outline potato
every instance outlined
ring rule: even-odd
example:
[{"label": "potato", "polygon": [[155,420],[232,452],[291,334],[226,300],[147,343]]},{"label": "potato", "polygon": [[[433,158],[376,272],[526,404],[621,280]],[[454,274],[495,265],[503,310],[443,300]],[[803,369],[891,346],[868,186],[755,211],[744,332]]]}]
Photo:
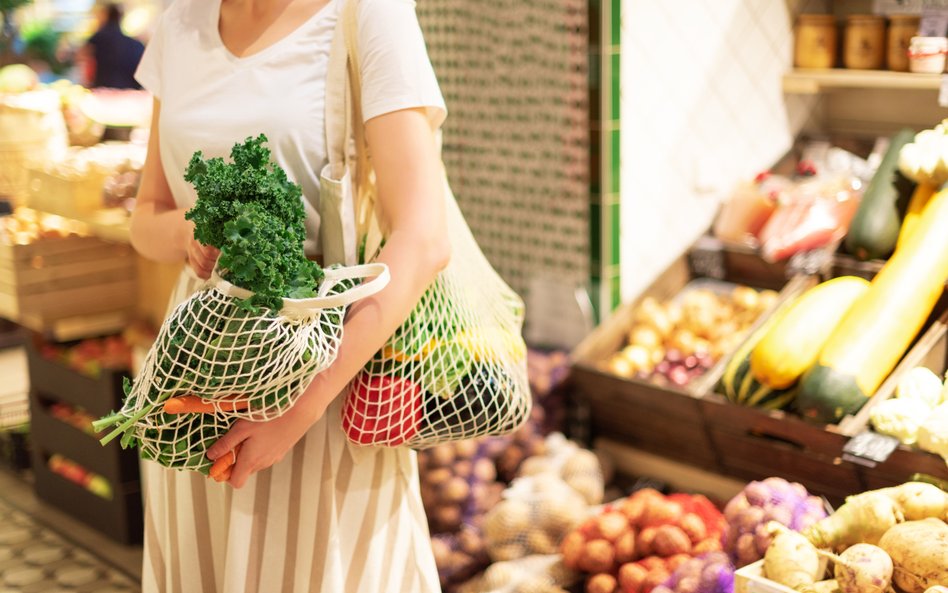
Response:
[{"label": "potato", "polygon": [[540,530],[532,530],[527,534],[526,541],[526,545],[530,553],[537,554],[547,555],[556,553],[557,547],[554,541],[547,532]]},{"label": "potato", "polygon": [[436,507],[432,512],[432,518],[440,527],[440,531],[447,532],[453,532],[460,528],[462,519],[462,513],[459,505],[450,504],[452,505],[443,504]]},{"label": "potato", "polygon": [[429,470],[427,474],[422,478],[425,482],[433,487],[438,487],[452,478],[454,473],[448,468],[436,468],[438,469]]},{"label": "potato", "polygon": [[468,460],[460,460],[453,463],[453,468],[455,476],[467,479],[471,474],[473,466],[472,462]]},{"label": "potato", "polygon": [[636,535],[635,530],[628,529],[615,541],[616,559],[618,563],[623,564],[634,561],[637,557],[635,545]]},{"label": "potato", "polygon": [[661,585],[670,578],[670,574],[665,570],[657,569],[649,572],[644,581],[642,587],[644,591],[649,591]]},{"label": "potato", "polygon": [[622,589],[623,593],[628,592],[638,593],[649,573],[647,569],[639,565],[631,563],[626,563],[620,567],[618,575],[618,582]]},{"label": "potato", "polygon": [[437,566],[439,567],[443,567],[447,566],[449,558],[452,552],[450,547],[447,542],[440,538],[436,538],[431,541],[434,558]]},{"label": "potato", "polygon": [[448,504],[465,502],[472,491],[469,486],[467,480],[461,477],[454,477],[443,484],[440,491],[440,497],[443,502]]},{"label": "potato", "polygon": [[666,563],[665,559],[655,556],[649,556],[638,561],[638,564],[644,567],[647,571],[651,572],[657,570],[666,570]]},{"label": "potato", "polygon": [[587,581],[586,588],[586,593],[615,593],[617,589],[617,583],[616,578],[609,574],[596,574]]},{"label": "potato", "polygon": [[681,505],[675,502],[663,499],[652,501],[646,504],[640,521],[642,525],[649,526],[655,526],[676,523],[684,513]]},{"label": "potato", "polygon": [[458,546],[465,553],[473,557],[477,557],[484,553],[484,543],[481,537],[476,530],[464,528],[459,532],[457,538]]},{"label": "potato", "polygon": [[512,499],[505,499],[495,506],[487,515],[485,520],[484,531],[486,538],[492,542],[504,541],[527,530],[531,524],[531,509],[529,505],[520,501]]},{"label": "potato", "polygon": [[442,445],[438,445],[428,450],[428,462],[431,467],[442,467],[450,465],[455,460],[455,451],[451,444],[444,444]]},{"label": "potato", "polygon": [[620,513],[615,511],[611,511],[603,514],[596,518],[596,526],[599,536],[611,542],[617,541],[629,528],[628,521],[625,516]]},{"label": "potato", "polygon": [[655,554],[663,557],[667,557],[679,554],[686,554],[690,552],[692,547],[691,542],[687,534],[681,528],[671,525],[664,525],[657,528],[652,543],[652,550]]},{"label": "potato", "polygon": [[721,541],[717,538],[708,538],[695,545],[692,549],[692,554],[697,556],[703,554],[716,551],[722,551]]},{"label": "potato", "polygon": [[489,548],[489,554],[492,559],[496,561],[506,561],[515,560],[523,557],[526,555],[526,551],[523,545],[516,543],[510,543]]},{"label": "potato", "polygon": [[606,540],[602,539],[596,539],[586,542],[579,564],[580,570],[590,573],[608,572],[612,570],[615,559],[615,550],[612,544]]},{"label": "potato", "polygon": [[482,457],[474,462],[472,470],[472,475],[478,480],[484,482],[492,482],[496,481],[497,477],[496,467],[492,461]]},{"label": "potato", "polygon": [[639,525],[640,521],[646,502],[645,498],[630,497],[624,500],[618,505],[618,509],[627,519],[630,525],[634,527]]},{"label": "potato", "polygon": [[474,440],[467,440],[463,441],[458,441],[454,443],[455,457],[462,459],[471,459],[476,455],[478,448],[478,443]]},{"label": "potato", "polygon": [[597,476],[580,474],[571,476],[564,481],[584,499],[585,503],[589,505],[596,505],[602,502],[604,494],[604,487],[601,478]]},{"label": "potato", "polygon": [[904,522],[889,529],[879,541],[878,546],[890,556],[894,565],[894,574],[893,581],[896,586],[907,593],[923,593],[927,588],[937,585],[943,586],[948,585],[948,527],[943,520],[932,518],[922,520]]},{"label": "potato", "polygon": [[653,552],[653,544],[657,531],[657,527],[646,527],[639,531],[636,538],[635,547],[637,553],[640,557],[651,556]]},{"label": "potato", "polygon": [[583,519],[585,509],[570,498],[555,498],[544,502],[543,515],[543,527],[551,531],[558,533],[562,533],[573,528],[580,523]]},{"label": "potato", "polygon": [[707,538],[707,529],[701,517],[693,513],[687,513],[679,520],[678,525],[687,535],[692,543],[696,544]]},{"label": "potato", "polygon": [[693,558],[687,553],[680,553],[674,555],[670,557],[666,560],[666,567],[669,572],[673,572],[679,568],[683,564]]},{"label": "potato", "polygon": [[569,569],[578,570],[580,565],[580,561],[584,551],[586,540],[580,532],[576,531],[567,535],[560,544],[560,551],[563,558],[563,562]]},{"label": "potato", "polygon": [[498,589],[507,587],[516,577],[518,571],[512,563],[503,561],[499,561],[491,565],[485,570],[483,578],[483,587],[488,590]]},{"label": "potato", "polygon": [[[893,573],[893,561],[882,549],[870,544],[855,544],[842,552],[835,563],[834,574],[842,593],[884,593],[890,585]],[[948,564],[948,555],[944,560]]]}]

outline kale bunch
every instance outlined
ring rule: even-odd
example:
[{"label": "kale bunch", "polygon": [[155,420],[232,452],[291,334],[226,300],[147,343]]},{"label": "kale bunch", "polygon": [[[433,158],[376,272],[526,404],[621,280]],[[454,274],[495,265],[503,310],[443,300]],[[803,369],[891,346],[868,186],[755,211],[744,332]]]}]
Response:
[{"label": "kale bunch", "polygon": [[221,158],[204,159],[201,150],[193,155],[184,177],[196,189],[198,199],[184,216],[195,223],[195,238],[203,244],[215,247],[221,251],[218,267],[222,278],[255,294],[244,304],[253,309],[260,307],[278,310],[282,307],[282,298],[307,298],[315,296],[318,283],[324,277],[320,266],[306,258],[303,248],[305,237],[305,215],[300,186],[291,182],[283,169],[271,161],[271,152],[265,145],[267,138],[262,134],[232,147],[230,163]]}]

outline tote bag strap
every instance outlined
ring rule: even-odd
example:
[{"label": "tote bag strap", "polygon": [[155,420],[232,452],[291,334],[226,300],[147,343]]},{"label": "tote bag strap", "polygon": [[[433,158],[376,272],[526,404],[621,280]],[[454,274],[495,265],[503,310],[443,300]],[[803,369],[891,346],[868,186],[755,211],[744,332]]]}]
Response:
[{"label": "tote bag strap", "polygon": [[349,162],[347,147],[352,133],[352,120],[350,91],[347,79],[348,52],[344,38],[344,26],[336,26],[329,55],[324,112],[327,154],[333,177],[337,179],[341,179]]}]

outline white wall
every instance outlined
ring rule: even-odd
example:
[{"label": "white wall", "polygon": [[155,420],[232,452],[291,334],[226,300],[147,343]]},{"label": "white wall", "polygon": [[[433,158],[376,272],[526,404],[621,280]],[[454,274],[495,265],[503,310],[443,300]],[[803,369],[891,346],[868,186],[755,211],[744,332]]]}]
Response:
[{"label": "white wall", "polygon": [[710,225],[720,198],[735,182],[770,166],[786,152],[811,111],[813,98],[783,96],[780,77],[792,66],[792,16],[806,3],[811,11],[813,2],[769,0],[624,0],[622,4],[621,111],[621,255],[623,300],[633,298]]}]

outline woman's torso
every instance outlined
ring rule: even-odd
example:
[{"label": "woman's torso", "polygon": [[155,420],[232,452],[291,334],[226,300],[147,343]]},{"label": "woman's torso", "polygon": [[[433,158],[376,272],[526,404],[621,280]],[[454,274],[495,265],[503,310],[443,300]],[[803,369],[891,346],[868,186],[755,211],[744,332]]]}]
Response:
[{"label": "woman's torso", "polygon": [[227,156],[234,144],[250,136],[265,134],[274,159],[302,189],[306,208],[307,252],[316,254],[318,231],[319,172],[327,161],[324,126],[325,77],[331,43],[338,14],[339,0],[333,0],[283,38],[257,52],[242,58],[235,57],[222,43],[218,28],[221,0],[179,0],[167,12],[163,26],[175,32],[174,41],[163,46],[160,133],[160,151],[166,177],[178,207],[190,207],[196,198],[194,190],[183,178],[188,163],[195,151],[202,150],[205,157]]}]

